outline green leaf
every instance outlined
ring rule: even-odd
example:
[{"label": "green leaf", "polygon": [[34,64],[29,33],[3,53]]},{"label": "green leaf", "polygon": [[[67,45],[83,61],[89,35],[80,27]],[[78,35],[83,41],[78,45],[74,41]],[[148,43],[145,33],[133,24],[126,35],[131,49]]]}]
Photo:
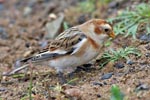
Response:
[{"label": "green leaf", "polygon": [[114,61],[112,62],[119,60],[119,59],[123,59],[127,60],[129,55],[132,54],[136,55],[137,56],[141,56],[141,54],[139,50],[133,47],[125,47],[127,48],[122,48],[118,50],[109,49],[111,50],[109,51],[105,52],[100,59],[100,60],[104,59],[104,61],[100,63],[100,66],[104,65],[111,61]]},{"label": "green leaf", "polygon": [[29,96],[28,95],[23,97],[19,100],[28,100]]},{"label": "green leaf", "polygon": [[111,96],[110,100],[123,100],[124,96],[124,94],[122,93],[117,85],[112,85],[111,90]]},{"label": "green leaf", "polygon": [[[108,19],[108,21],[111,21],[109,22],[114,23],[115,21],[114,30],[116,34],[116,35],[121,34],[125,34],[125,36],[129,36],[131,35],[134,39],[136,38],[137,28],[138,30],[138,25],[143,24],[143,23],[146,24],[147,27],[145,27],[145,31],[146,29],[149,34],[150,30],[148,26],[150,19],[150,13],[149,8],[150,10],[150,4],[147,4],[143,3],[138,5],[137,5],[133,11],[130,11],[128,7],[126,10],[125,10],[115,18]],[[128,32],[127,33],[127,34],[124,33]]]},{"label": "green leaf", "polygon": [[150,23],[148,23],[146,27],[147,33],[150,34]]},{"label": "green leaf", "polygon": [[66,31],[69,27],[67,22],[63,22],[63,26]]},{"label": "green leaf", "polygon": [[16,78],[20,78],[25,77],[25,74],[23,73],[19,73],[21,74],[15,74],[11,77]]},{"label": "green leaf", "polygon": [[129,36],[127,35],[132,34],[133,38],[136,39],[136,35],[137,29],[139,25],[137,24],[134,25],[128,29],[128,32],[126,36]]},{"label": "green leaf", "polygon": [[110,46],[112,42],[109,40],[105,42],[107,43],[104,44],[105,47],[109,47]]}]

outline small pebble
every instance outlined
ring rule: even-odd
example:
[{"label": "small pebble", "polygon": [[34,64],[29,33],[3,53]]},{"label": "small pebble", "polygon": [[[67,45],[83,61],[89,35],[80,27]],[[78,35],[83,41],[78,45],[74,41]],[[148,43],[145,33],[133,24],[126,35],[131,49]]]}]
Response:
[{"label": "small pebble", "polygon": [[49,18],[54,19],[58,18],[57,17],[56,14],[52,13],[50,15],[49,13]]},{"label": "small pebble", "polygon": [[97,85],[102,87],[104,85],[102,83],[98,82],[93,82],[93,85]]},{"label": "small pebble", "polygon": [[119,69],[124,68],[124,64],[122,63],[117,63],[113,66]]},{"label": "small pebble", "polygon": [[135,63],[131,60],[127,60],[126,64],[127,63],[129,65],[131,65]]},{"label": "small pebble", "polygon": [[146,34],[142,35],[139,39],[143,41],[150,42],[150,34]]},{"label": "small pebble", "polygon": [[118,7],[119,6],[119,2],[113,1],[108,4],[109,8],[113,8],[113,9]]},{"label": "small pebble", "polygon": [[82,96],[82,91],[80,89],[76,88],[69,88],[71,89],[66,89],[64,92],[66,95],[79,98],[80,97]]},{"label": "small pebble", "polygon": [[107,82],[105,81],[102,83],[105,85],[107,85]]},{"label": "small pebble", "polygon": [[0,92],[3,92],[7,90],[6,88],[0,87]]},{"label": "small pebble", "polygon": [[27,7],[24,8],[24,10],[23,15],[26,16],[30,15],[32,11],[32,8],[27,6]]},{"label": "small pebble", "polygon": [[21,66],[21,64],[20,60],[17,60],[16,62],[15,60],[14,67],[17,68]]},{"label": "small pebble", "polygon": [[0,0],[0,3],[4,3],[5,0]]},{"label": "small pebble", "polygon": [[9,23],[9,27],[10,25],[14,25],[16,22],[16,20],[12,19],[10,19]]},{"label": "small pebble", "polygon": [[48,44],[48,42],[46,41],[40,41],[39,44],[41,48],[45,48]]},{"label": "small pebble", "polygon": [[87,67],[91,67],[93,65],[91,64],[85,64],[82,66]]},{"label": "small pebble", "polygon": [[27,51],[23,54],[23,57],[27,57],[31,54],[32,54],[33,51],[29,50]]},{"label": "small pebble", "polygon": [[150,45],[147,45],[145,48],[148,50],[150,50]]},{"label": "small pebble", "polygon": [[140,84],[136,86],[136,91],[145,90],[149,90],[150,89],[147,84]]},{"label": "small pebble", "polygon": [[4,39],[8,39],[8,37],[9,37],[7,32],[6,32],[5,28],[1,27],[0,28],[0,38]]},{"label": "small pebble", "polygon": [[150,57],[150,53],[146,53],[145,55],[146,57]]},{"label": "small pebble", "polygon": [[140,62],[139,64],[143,66],[144,65],[146,65],[146,62]]},{"label": "small pebble", "polygon": [[51,1],[52,0],[44,0],[45,3],[47,3]]},{"label": "small pebble", "polygon": [[3,10],[4,10],[4,6],[1,2],[0,4],[0,11]]},{"label": "small pebble", "polygon": [[25,43],[25,47],[29,48],[30,47],[30,43]]},{"label": "small pebble", "polygon": [[52,100],[56,100],[56,97],[51,97]]},{"label": "small pebble", "polygon": [[96,95],[98,96],[96,97],[101,98],[101,95],[99,94]]},{"label": "small pebble", "polygon": [[78,19],[77,19],[79,24],[81,24],[87,21],[87,19],[91,16],[84,14],[80,16],[79,15]]},{"label": "small pebble", "polygon": [[31,0],[30,3],[29,1],[27,6],[33,8],[36,2],[35,0]]},{"label": "small pebble", "polygon": [[112,72],[110,73],[105,74],[101,77],[101,81],[102,80],[108,79],[112,77],[113,73]]}]

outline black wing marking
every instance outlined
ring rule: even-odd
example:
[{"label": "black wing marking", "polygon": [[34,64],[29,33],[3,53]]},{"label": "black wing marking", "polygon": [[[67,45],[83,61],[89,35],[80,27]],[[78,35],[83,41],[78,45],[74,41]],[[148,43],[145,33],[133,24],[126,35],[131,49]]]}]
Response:
[{"label": "black wing marking", "polygon": [[31,62],[35,62],[36,63],[37,62],[44,61],[56,58],[62,56],[69,54],[71,54],[75,49],[76,48],[71,48],[69,51],[63,54],[56,53],[44,52],[40,54],[38,54],[34,56],[26,58],[20,61],[20,62],[27,63],[31,61]]}]

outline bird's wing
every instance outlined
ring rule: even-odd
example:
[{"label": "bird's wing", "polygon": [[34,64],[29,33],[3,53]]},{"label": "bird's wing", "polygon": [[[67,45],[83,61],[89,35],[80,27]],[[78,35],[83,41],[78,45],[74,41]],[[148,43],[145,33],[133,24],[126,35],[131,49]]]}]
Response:
[{"label": "bird's wing", "polygon": [[75,28],[70,28],[72,29],[67,30],[59,35],[55,40],[51,41],[50,40],[49,48],[45,51],[44,49],[44,52],[40,52],[40,53],[34,56],[33,56],[22,60],[20,61],[25,63],[30,61],[33,62],[38,62],[52,59],[56,58],[70,54],[71,55],[77,52],[86,41],[87,39],[86,35],[82,32]]},{"label": "bird's wing", "polygon": [[80,31],[77,27],[73,27],[71,28],[66,30],[60,34],[56,37],[56,40],[58,40],[65,37],[69,37],[76,34],[82,33],[82,31]]}]

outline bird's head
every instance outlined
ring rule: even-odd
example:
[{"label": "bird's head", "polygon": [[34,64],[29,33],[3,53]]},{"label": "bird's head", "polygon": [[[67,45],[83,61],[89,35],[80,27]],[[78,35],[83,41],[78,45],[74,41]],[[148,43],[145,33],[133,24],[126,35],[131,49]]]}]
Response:
[{"label": "bird's head", "polygon": [[112,25],[107,22],[106,20],[98,19],[92,19],[78,26],[78,28],[82,30],[87,36],[91,38],[100,45],[106,41],[109,37],[114,38],[115,38],[115,33],[114,33]]},{"label": "bird's head", "polygon": [[115,38],[115,33],[114,33],[112,25],[110,25],[107,21],[100,19],[93,19],[89,21],[85,24],[88,24],[89,27],[90,25],[89,29],[91,32],[95,34],[95,36],[96,36],[100,39],[105,39],[111,37],[111,38]]},{"label": "bird's head", "polygon": [[95,34],[104,36],[108,37],[115,38],[115,36],[112,25],[110,25],[107,21],[100,19],[95,19],[91,20],[91,22],[94,26],[94,30]]}]

